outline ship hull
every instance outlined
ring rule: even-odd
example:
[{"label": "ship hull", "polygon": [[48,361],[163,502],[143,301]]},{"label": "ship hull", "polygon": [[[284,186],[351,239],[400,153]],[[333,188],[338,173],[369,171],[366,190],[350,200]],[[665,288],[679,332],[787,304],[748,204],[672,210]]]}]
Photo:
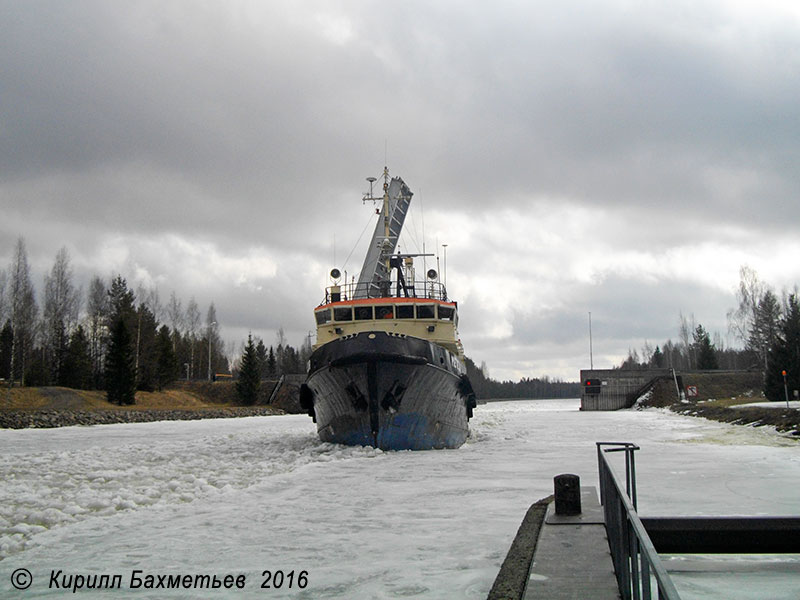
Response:
[{"label": "ship hull", "polygon": [[312,354],[309,375],[301,393],[301,401],[315,419],[320,439],[327,442],[378,447],[385,450],[456,448],[463,444],[469,434],[468,421],[474,406],[474,396],[461,364],[455,356],[447,350],[428,341],[408,336],[392,335],[382,331],[362,333],[333,341],[319,348]]}]

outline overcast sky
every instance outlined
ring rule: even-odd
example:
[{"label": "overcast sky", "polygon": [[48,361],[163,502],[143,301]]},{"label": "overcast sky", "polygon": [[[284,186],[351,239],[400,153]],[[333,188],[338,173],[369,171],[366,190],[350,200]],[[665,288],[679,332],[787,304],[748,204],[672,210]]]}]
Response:
[{"label": "overcast sky", "polygon": [[357,274],[365,252],[362,230],[374,227],[374,209],[361,203],[367,176],[380,176],[384,163],[416,193],[401,247],[408,252],[428,249],[447,243],[448,293],[460,303],[460,333],[468,355],[501,380],[547,375],[573,380],[589,365],[588,313],[592,314],[595,367],[618,365],[630,349],[675,340],[681,311],[727,339],[726,312],[734,306],[739,267],[747,264],[778,292],[800,282],[800,9],[795,1],[562,2],[338,2],[330,1],[108,2],[0,1],[0,267],[7,269],[17,237],[24,236],[37,289],[62,245],[68,248],[78,282],[121,273],[132,286],[156,286],[164,303],[173,290],[185,303],[194,295],[203,313],[214,301],[223,337],[237,347],[250,331],[272,344],[281,325],[295,346],[314,328],[312,309],[320,302],[331,266]]}]

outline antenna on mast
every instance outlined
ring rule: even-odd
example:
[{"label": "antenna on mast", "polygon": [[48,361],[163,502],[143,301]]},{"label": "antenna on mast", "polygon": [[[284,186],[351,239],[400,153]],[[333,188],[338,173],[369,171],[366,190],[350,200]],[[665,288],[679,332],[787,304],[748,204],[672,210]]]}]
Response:
[{"label": "antenna on mast", "polygon": [[424,206],[422,194],[422,190],[420,187],[419,194],[420,206],[422,229],[422,241],[423,263],[423,269],[427,271],[426,256],[426,240],[425,235],[424,212]]}]

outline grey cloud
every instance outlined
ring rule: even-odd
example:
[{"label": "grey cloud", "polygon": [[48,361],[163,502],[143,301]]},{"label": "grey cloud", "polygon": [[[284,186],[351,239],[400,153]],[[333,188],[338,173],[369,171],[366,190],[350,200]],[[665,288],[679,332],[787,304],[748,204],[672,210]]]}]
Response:
[{"label": "grey cloud", "polygon": [[[362,229],[359,199],[366,175],[378,175],[386,154],[393,173],[402,175],[427,207],[482,223],[499,205],[534,225],[536,216],[557,210],[575,220],[602,214],[616,219],[610,253],[644,247],[660,255],[700,237],[749,249],[754,240],[795,238],[800,217],[798,159],[800,79],[795,68],[800,49],[797,24],[769,6],[737,15],[725,3],[705,2],[688,7],[582,3],[563,5],[431,3],[140,3],[126,5],[87,1],[74,3],[4,3],[0,9],[0,211],[0,259],[20,233],[44,266],[64,243],[75,251],[74,259],[90,270],[98,249],[95,232],[157,240],[172,233],[236,256],[256,246],[272,253],[282,268],[299,264],[328,269],[334,231],[341,255]],[[212,293],[221,312],[230,305],[232,327],[274,327],[278,321],[300,333],[309,319],[299,308],[315,291],[280,271],[281,291],[262,299],[231,287]],[[659,311],[645,308],[649,291],[662,299],[671,320],[680,290],[713,313],[722,300],[717,292],[677,277],[654,290],[633,277],[588,288],[564,283],[564,294],[609,294],[619,286],[635,299],[622,302],[634,322],[612,323],[622,331],[620,343],[650,331]],[[520,316],[513,326],[522,341],[580,337],[568,324],[588,308],[573,301],[536,322]],[[521,273],[514,259],[491,265],[481,257],[502,255],[505,239],[475,239],[461,252],[476,277],[499,270],[512,279]],[[191,296],[192,284],[165,264],[159,266],[165,286],[180,285]],[[537,259],[558,261],[542,242],[530,241]],[[610,296],[596,303],[619,315]],[[475,306],[474,318],[485,321],[486,306]]]}]

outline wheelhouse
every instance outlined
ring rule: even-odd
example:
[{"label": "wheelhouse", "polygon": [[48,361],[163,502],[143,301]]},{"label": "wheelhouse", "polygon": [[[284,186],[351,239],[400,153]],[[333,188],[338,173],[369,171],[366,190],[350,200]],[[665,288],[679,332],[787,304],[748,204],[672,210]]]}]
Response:
[{"label": "wheelhouse", "polygon": [[[458,317],[457,303],[441,299],[424,297],[385,297],[381,298],[363,298],[323,303],[314,310],[317,327],[317,341],[315,348],[341,337],[366,331],[385,331],[400,335],[409,335],[426,339],[445,347],[463,360],[463,351],[457,332]],[[330,299],[330,294],[325,296]]]},{"label": "wheelhouse", "polygon": [[329,323],[342,324],[349,324],[355,321],[378,321],[385,319],[441,321],[452,322],[457,325],[457,308],[455,302],[410,300],[404,299],[390,298],[388,299],[368,299],[339,302],[321,306],[315,310],[315,317],[317,325],[325,325]]}]

